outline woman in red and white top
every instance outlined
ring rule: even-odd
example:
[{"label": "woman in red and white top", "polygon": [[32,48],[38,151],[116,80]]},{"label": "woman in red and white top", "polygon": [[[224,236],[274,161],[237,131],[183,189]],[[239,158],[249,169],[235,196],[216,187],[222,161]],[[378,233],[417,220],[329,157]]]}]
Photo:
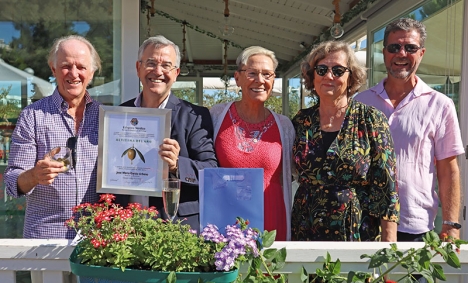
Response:
[{"label": "woman in red and white top", "polygon": [[228,103],[218,104],[212,107],[210,111],[215,129],[214,135],[215,149],[220,167],[239,168],[264,168],[264,227],[267,231],[277,230],[276,240],[283,241],[290,239],[290,228],[292,188],[292,146],[295,135],[293,126],[289,118],[278,114],[266,108],[264,104],[270,96],[274,84],[275,72],[278,62],[273,52],[259,46],[253,46],[245,49],[238,57],[236,61],[238,68],[234,75],[236,83],[241,89],[242,95],[240,100]]}]

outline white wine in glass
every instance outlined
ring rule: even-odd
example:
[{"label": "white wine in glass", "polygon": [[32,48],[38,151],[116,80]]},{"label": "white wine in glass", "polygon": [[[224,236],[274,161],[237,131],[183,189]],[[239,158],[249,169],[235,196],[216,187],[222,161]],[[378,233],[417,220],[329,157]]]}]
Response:
[{"label": "white wine in glass", "polygon": [[165,212],[172,222],[175,217],[178,210],[180,194],[180,179],[163,179],[163,186],[162,193],[164,208]]},{"label": "white wine in glass", "polygon": [[56,147],[49,151],[46,155],[48,155],[52,160],[63,163],[63,170],[61,173],[68,171],[71,167],[72,161],[72,152],[70,148],[61,146],[63,147]]}]

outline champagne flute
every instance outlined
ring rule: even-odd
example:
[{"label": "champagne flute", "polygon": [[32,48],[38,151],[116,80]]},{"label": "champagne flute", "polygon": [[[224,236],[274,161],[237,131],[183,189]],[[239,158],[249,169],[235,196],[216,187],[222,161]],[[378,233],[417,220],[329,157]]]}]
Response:
[{"label": "champagne flute", "polygon": [[71,168],[72,160],[72,152],[70,148],[62,146],[62,147],[59,146],[54,148],[45,155],[49,156],[52,160],[63,163],[63,168],[64,170],[59,173],[63,173],[67,171]]},{"label": "champagne flute", "polygon": [[164,179],[163,182],[162,193],[164,208],[165,212],[172,222],[175,217],[178,210],[180,194],[180,187],[181,183],[179,179],[170,178],[168,179]]}]

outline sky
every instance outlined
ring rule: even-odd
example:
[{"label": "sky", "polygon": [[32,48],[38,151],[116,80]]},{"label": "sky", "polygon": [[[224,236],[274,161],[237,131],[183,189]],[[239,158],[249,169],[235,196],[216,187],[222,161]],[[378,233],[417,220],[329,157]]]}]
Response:
[{"label": "sky", "polygon": [[19,37],[20,34],[19,31],[15,30],[13,23],[9,21],[0,21],[0,39],[2,39],[5,41],[5,45],[6,44],[10,43],[14,36],[15,37]]},{"label": "sky", "polygon": [[[9,21],[0,21],[0,39],[3,39],[5,44],[9,44],[12,40],[15,36],[15,38],[19,38],[20,34],[20,32],[14,28],[13,22]],[[75,31],[82,35],[86,33],[89,29],[90,27],[88,23],[83,21],[72,22],[74,24],[73,28]]]}]

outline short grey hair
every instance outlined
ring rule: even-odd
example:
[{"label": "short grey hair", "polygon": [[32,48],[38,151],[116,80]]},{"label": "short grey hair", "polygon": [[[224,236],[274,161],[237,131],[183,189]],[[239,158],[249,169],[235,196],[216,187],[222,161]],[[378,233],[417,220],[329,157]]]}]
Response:
[{"label": "short grey hair", "polygon": [[100,74],[101,68],[101,60],[99,55],[93,45],[85,38],[81,36],[77,35],[70,35],[58,38],[54,42],[49,52],[48,58],[48,62],[49,66],[53,66],[56,67],[57,61],[57,54],[62,44],[70,40],[76,40],[81,42],[85,44],[89,49],[91,57],[91,61],[93,70],[94,71],[98,70]]},{"label": "short grey hair", "polygon": [[267,49],[260,46],[252,46],[244,49],[239,55],[236,60],[236,63],[238,70],[241,70],[242,66],[247,64],[248,61],[251,56],[258,55],[265,55],[269,57],[270,57],[273,62],[273,66],[275,71],[278,65],[278,60],[276,59],[275,54],[273,51]]},{"label": "short grey hair", "polygon": [[414,30],[418,32],[420,36],[420,47],[424,47],[427,36],[426,28],[424,24],[416,20],[409,18],[400,18],[388,24],[385,29],[384,36],[384,40],[383,45],[386,46],[388,42],[387,42],[389,34],[392,32],[399,31],[409,31]]},{"label": "short grey hair", "polygon": [[151,46],[157,49],[162,48],[167,46],[171,46],[174,48],[176,55],[176,61],[175,63],[177,67],[180,67],[181,57],[180,51],[178,46],[176,44],[169,40],[165,37],[161,35],[156,35],[158,36],[150,37],[143,42],[139,48],[138,53],[138,61],[141,61],[141,59],[145,50],[148,46]]}]

